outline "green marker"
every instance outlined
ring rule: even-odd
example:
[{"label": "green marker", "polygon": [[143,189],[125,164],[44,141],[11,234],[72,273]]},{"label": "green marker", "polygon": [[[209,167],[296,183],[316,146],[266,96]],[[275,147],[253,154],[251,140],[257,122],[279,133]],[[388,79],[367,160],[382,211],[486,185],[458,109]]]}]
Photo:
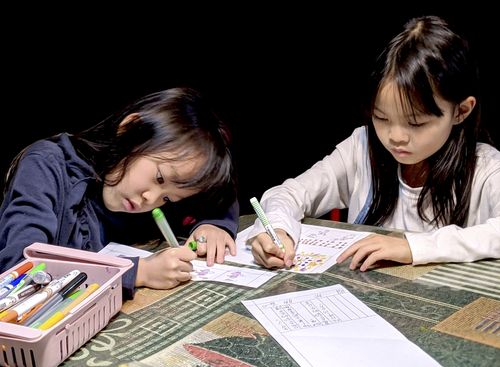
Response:
[{"label": "green marker", "polygon": [[179,244],[176,238],[163,213],[160,208],[156,208],[152,210],[152,215],[164,237],[171,247],[179,247]]},{"label": "green marker", "polygon": [[250,198],[250,202],[254,209],[258,217],[265,229],[268,234],[276,245],[283,251],[285,251],[284,245],[282,243],[271,224],[268,219],[263,209],[258,201],[255,197]]},{"label": "green marker", "polygon": [[63,301],[57,304],[53,305],[44,312],[40,316],[29,323],[24,323],[28,326],[34,328],[38,328],[44,322],[53,315],[55,311],[61,310],[71,303],[75,299],[82,293],[81,289],[74,292],[70,295],[66,297]]}]

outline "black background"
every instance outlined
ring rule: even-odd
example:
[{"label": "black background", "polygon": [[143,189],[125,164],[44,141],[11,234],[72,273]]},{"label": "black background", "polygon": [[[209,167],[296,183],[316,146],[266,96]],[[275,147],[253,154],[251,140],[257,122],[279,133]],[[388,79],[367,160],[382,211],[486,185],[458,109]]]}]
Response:
[{"label": "black background", "polygon": [[[453,6],[444,10],[413,5],[414,9],[398,10],[367,9],[360,5],[350,11],[332,10],[332,4],[319,7],[312,5],[269,9],[269,5],[247,4],[230,5],[220,9],[187,2],[183,10],[167,4],[115,9],[17,9],[5,12],[2,28],[2,80],[3,88],[0,175],[4,175],[10,161],[19,150],[36,139],[63,131],[74,132],[94,124],[138,97],[157,90],[181,85],[198,88],[208,97],[221,117],[230,125],[233,135],[233,152],[240,184],[240,200],[243,214],[252,212],[248,201],[251,196],[260,197],[265,189],[300,173],[327,154],[361,122],[361,106],[367,81],[376,56],[410,17],[429,14],[441,15],[469,40],[478,57],[483,87],[483,117],[490,129],[497,125],[496,106],[499,100],[499,75],[497,58],[499,39],[498,22],[490,9]],[[499,145],[498,131],[493,137]]]}]

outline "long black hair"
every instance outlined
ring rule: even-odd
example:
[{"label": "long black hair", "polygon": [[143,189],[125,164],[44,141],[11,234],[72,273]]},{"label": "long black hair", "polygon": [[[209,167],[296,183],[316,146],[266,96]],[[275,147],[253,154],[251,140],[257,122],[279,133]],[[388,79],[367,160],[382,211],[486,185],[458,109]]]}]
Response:
[{"label": "long black hair", "polygon": [[[200,170],[187,180],[173,182],[179,187],[196,189],[211,200],[211,204],[226,207],[236,199],[236,183],[230,150],[230,133],[228,127],[218,117],[198,91],[190,88],[173,88],[150,94],[138,100],[93,126],[70,137],[79,155],[94,168],[96,180],[112,186],[118,184],[125,174],[128,167],[133,161],[142,156],[153,156],[166,152],[175,152],[175,160],[181,160],[195,156],[201,156],[205,161]],[[14,160],[7,174],[7,188],[9,185],[23,152],[21,152]],[[115,173],[113,181],[105,181],[106,176],[111,172]]]},{"label": "long black hair", "polygon": [[[478,140],[480,116],[478,71],[467,41],[452,31],[444,20],[434,15],[411,19],[405,26],[404,30],[393,39],[379,58],[379,66],[374,75],[374,90],[370,113],[372,113],[378,92],[389,81],[396,86],[406,113],[414,116],[419,113],[439,116],[443,115],[434,97],[438,96],[456,106],[469,96],[474,96],[477,102],[475,107],[463,122],[453,126],[450,136],[442,148],[427,159],[429,170],[417,203],[419,216],[425,221],[436,226],[451,224],[462,225],[466,223],[470,203],[471,189],[476,163],[476,145]],[[372,175],[373,200],[364,222],[365,224],[381,225],[393,214],[398,198],[399,183],[397,174],[398,163],[384,147],[377,137],[372,122],[368,126],[369,155]],[[432,219],[425,216],[425,210],[428,205],[432,205]]]}]

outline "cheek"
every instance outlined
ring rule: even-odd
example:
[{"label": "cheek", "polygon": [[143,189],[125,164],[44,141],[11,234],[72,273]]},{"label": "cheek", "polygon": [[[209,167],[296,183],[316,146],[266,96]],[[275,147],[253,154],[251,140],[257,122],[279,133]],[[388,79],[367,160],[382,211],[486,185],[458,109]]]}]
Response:
[{"label": "cheek", "polygon": [[449,136],[451,131],[451,127],[447,128],[433,129],[418,137],[421,146],[425,147],[428,150],[432,151],[433,154],[440,149],[446,142]]},{"label": "cheek", "polygon": [[373,123],[373,126],[376,134],[379,140],[380,140],[384,145],[386,140],[387,134],[387,129],[384,125],[375,123]]},{"label": "cheek", "polygon": [[112,187],[105,185],[103,188],[102,193],[102,197],[104,204],[107,209],[112,210],[113,208],[113,187]]}]

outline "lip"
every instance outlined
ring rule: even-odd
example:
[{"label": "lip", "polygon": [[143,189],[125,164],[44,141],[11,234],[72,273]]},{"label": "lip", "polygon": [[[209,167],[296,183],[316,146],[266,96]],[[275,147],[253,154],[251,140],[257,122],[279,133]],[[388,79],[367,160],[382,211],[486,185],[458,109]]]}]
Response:
[{"label": "lip", "polygon": [[131,212],[135,211],[136,206],[135,205],[131,200],[124,198],[123,201],[123,205],[125,209],[127,212]]},{"label": "lip", "polygon": [[405,150],[399,149],[391,149],[392,154],[403,157],[403,156],[407,156],[411,155],[411,153]]}]

